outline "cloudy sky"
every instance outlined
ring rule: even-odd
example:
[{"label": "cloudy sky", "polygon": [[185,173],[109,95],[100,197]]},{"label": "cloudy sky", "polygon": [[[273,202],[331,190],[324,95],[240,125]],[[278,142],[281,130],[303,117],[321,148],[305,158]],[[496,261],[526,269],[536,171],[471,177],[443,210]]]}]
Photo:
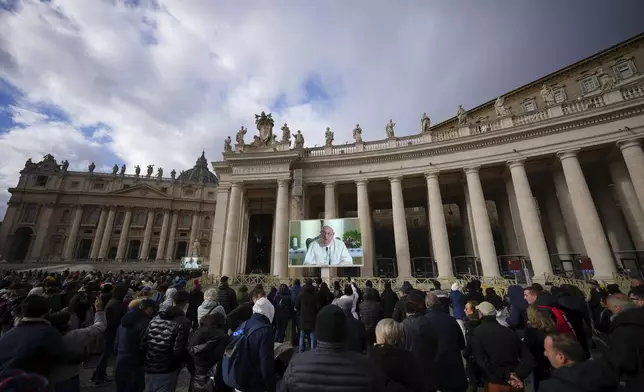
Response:
[{"label": "cloudy sky", "polygon": [[509,0],[287,0],[281,1],[147,0],[0,0],[0,218],[9,195],[6,189],[16,184],[19,171],[30,156],[36,162],[47,153],[70,162],[72,170],[83,170],[94,160],[98,169],[107,170],[115,163],[151,165],[179,171],[193,166],[203,148],[209,161],[221,159],[224,138],[244,125],[253,133],[255,112],[273,112],[278,124],[288,123],[292,131],[302,130],[308,146],[321,145],[325,126],[335,131],[337,144],[349,141],[356,122],[361,124],[364,140],[384,138],[387,119],[394,118],[397,135],[417,134],[421,115],[425,110],[435,124],[453,116],[459,103],[468,109],[644,31],[644,1],[552,0],[527,1]]}]

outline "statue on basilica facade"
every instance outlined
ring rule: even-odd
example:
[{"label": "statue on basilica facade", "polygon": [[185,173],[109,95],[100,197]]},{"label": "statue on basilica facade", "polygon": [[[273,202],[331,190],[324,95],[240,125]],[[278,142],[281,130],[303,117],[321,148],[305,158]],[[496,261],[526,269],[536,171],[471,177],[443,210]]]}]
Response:
[{"label": "statue on basilica facade", "polygon": [[274,121],[271,113],[267,114],[263,111],[259,115],[255,115],[255,122],[259,133],[254,139],[253,145],[260,147],[270,146],[276,140],[273,136],[273,131]]},{"label": "statue on basilica facade", "polygon": [[146,177],[149,178],[150,178],[153,172],[154,165],[148,165],[147,168],[147,173]]},{"label": "statue on basilica facade", "polygon": [[[227,152],[232,152],[232,141],[230,136],[227,136],[227,137],[224,142],[224,152],[229,153]],[[243,144],[243,134],[241,139],[242,141],[242,146]],[[237,139],[239,140],[239,132],[238,135]]]},{"label": "statue on basilica facade", "polygon": [[552,106],[556,104],[553,89],[548,86],[544,83],[540,92],[542,100],[543,100],[547,107],[548,107]]},{"label": "statue on basilica facade", "polygon": [[334,132],[331,131],[329,127],[327,127],[325,133],[325,145],[326,147],[330,147],[333,145],[334,137]]},{"label": "statue on basilica facade", "polygon": [[171,178],[171,179],[175,179],[176,175],[176,170],[174,169],[170,172]]},{"label": "statue on basilica facade", "polygon": [[362,137],[362,130],[358,123],[357,125],[356,123],[356,127],[353,131],[353,137],[356,143],[361,143],[363,142]]},{"label": "statue on basilica facade", "polygon": [[200,249],[201,245],[198,239],[195,239],[195,240],[192,245],[191,254],[192,257],[199,257]]},{"label": "statue on basilica facade", "polygon": [[469,120],[467,114],[467,113],[462,106],[463,105],[459,105],[457,112],[458,125],[460,126],[467,125],[467,124]]},{"label": "statue on basilica facade", "polygon": [[600,81],[601,90],[602,92],[606,92],[611,90],[614,88],[615,80],[612,76],[606,73],[604,73],[599,77]]},{"label": "statue on basilica facade", "polygon": [[121,168],[120,174],[121,176],[125,175],[126,170],[126,166],[124,163]]},{"label": "statue on basilica facade", "polygon": [[295,148],[297,148],[299,149],[304,147],[304,138],[300,130],[299,129],[295,135]]},{"label": "statue on basilica facade", "polygon": [[395,138],[394,128],[396,124],[395,123],[394,124],[392,119],[390,119],[385,129],[387,138]]},{"label": "statue on basilica facade", "polygon": [[510,109],[504,105],[504,97],[500,96],[496,99],[495,103],[495,107],[496,115],[499,117],[506,117],[510,115],[511,115]]},{"label": "statue on basilica facade", "polygon": [[25,168],[28,168],[33,165],[33,162],[31,158],[29,158],[25,163]]},{"label": "statue on basilica facade", "polygon": [[157,176],[159,180],[161,180],[163,176],[163,170],[160,166],[157,170]]},{"label": "statue on basilica facade", "polygon": [[94,162],[91,162],[91,163],[88,167],[89,172],[92,173],[94,172],[96,166]]},{"label": "statue on basilica facade", "polygon": [[141,169],[140,165],[136,165],[135,168],[135,176],[138,177],[140,176]]},{"label": "statue on basilica facade", "polygon": [[112,175],[116,176],[119,169],[118,164],[114,164],[114,165],[112,169]]},{"label": "statue on basilica facade", "polygon": [[67,172],[69,166],[69,162],[67,160],[63,160],[62,165],[62,170],[63,172]]},{"label": "statue on basilica facade", "polygon": [[422,133],[429,132],[430,124],[431,124],[430,119],[427,115],[425,111],[421,119],[421,127]]},{"label": "statue on basilica facade", "polygon": [[[241,126],[239,130],[236,135],[236,144],[240,146],[244,146],[245,142],[244,141],[244,137],[247,132],[247,128]],[[230,140],[230,137],[228,137],[228,140]],[[228,151],[226,152],[231,152],[229,151]]]},{"label": "statue on basilica facade", "polygon": [[282,133],[282,138],[281,143],[290,145],[291,143],[291,134],[290,129],[287,125],[286,123],[281,127]]}]

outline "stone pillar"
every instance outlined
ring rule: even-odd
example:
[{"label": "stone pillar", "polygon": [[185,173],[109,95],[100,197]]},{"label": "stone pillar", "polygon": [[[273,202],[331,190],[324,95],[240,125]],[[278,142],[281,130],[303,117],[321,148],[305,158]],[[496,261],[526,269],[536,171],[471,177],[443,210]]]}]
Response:
[{"label": "stone pillar", "polygon": [[46,241],[48,236],[51,219],[54,209],[53,203],[43,205],[43,209],[41,215],[38,219],[38,227],[34,242],[32,247],[31,254],[31,259],[36,259],[41,257],[44,255],[41,255],[43,246]]},{"label": "stone pillar", "polygon": [[148,258],[149,251],[152,232],[154,221],[154,217],[155,213],[153,209],[149,209],[146,221],[146,224],[144,232],[144,237],[140,251],[139,259],[144,260]]},{"label": "stone pillar", "polygon": [[273,271],[273,275],[281,277],[288,277],[288,268],[289,216],[289,187],[290,179],[278,179],[278,184],[276,205],[275,224],[274,260]]},{"label": "stone pillar", "polygon": [[552,274],[552,267],[547,246],[544,235],[536,204],[524,165],[525,159],[521,159],[508,162],[517,203],[520,220],[525,239],[529,257],[532,265],[535,278],[543,278],[545,281],[545,274]]},{"label": "stone pillar", "polygon": [[495,202],[499,219],[499,223],[504,241],[504,253],[507,255],[518,255],[520,252],[515,230],[509,199],[507,192],[500,192],[499,196]]},{"label": "stone pillar", "polygon": [[229,194],[229,187],[222,184],[220,184],[217,193],[215,212],[211,232],[211,240],[209,260],[209,274],[217,276],[221,275],[223,251],[225,238],[225,231]]},{"label": "stone pillar", "polygon": [[407,227],[402,186],[402,177],[397,176],[389,178],[391,188],[392,202],[392,209],[396,254],[396,258],[398,273],[398,278],[408,278],[412,276]]},{"label": "stone pillar", "polygon": [[630,178],[624,162],[614,162],[610,164],[610,172],[617,198],[630,233],[636,250],[644,251],[644,212],[640,206],[633,184]]},{"label": "stone pillar", "polygon": [[190,238],[188,246],[188,256],[192,256],[192,248],[195,241],[195,240],[199,239],[199,222],[200,216],[198,212],[194,211],[192,216]]},{"label": "stone pillar", "polygon": [[520,218],[517,197],[511,176],[505,176],[504,180],[505,182],[510,215],[510,220],[512,223],[512,231],[517,244],[516,253],[524,257],[528,257],[528,249],[526,241],[526,236],[523,230]]},{"label": "stone pillar", "polygon": [[479,176],[479,165],[472,167],[468,167],[464,169],[466,176],[469,193],[472,209],[473,220],[481,264],[484,276],[500,276],[496,253],[485,198]]},{"label": "stone pillar", "polygon": [[76,209],[74,216],[73,222],[68,235],[63,254],[63,258],[67,260],[73,259],[76,246],[76,242],[77,236],[80,226],[83,214],[83,206],[78,205]]},{"label": "stone pillar", "polygon": [[236,268],[238,273],[245,274],[247,263],[248,238],[249,236],[249,216],[245,202],[242,215],[241,230],[240,229],[241,237],[239,249],[239,259],[238,264]]},{"label": "stone pillar", "polygon": [[99,252],[96,258],[106,258],[110,243],[116,212],[116,206],[110,206],[105,227],[102,237]]},{"label": "stone pillar", "polygon": [[586,249],[580,233],[579,225],[572,206],[572,202],[564,174],[562,171],[556,171],[553,175],[553,180],[560,208],[573,252],[579,254],[586,255]]},{"label": "stone pillar", "polygon": [[132,209],[128,207],[126,210],[124,221],[121,230],[117,251],[116,260],[119,261],[125,259],[128,243],[129,231],[130,226],[132,217]]},{"label": "stone pillar", "polygon": [[613,274],[616,270],[611,251],[607,241],[596,209],[580,164],[577,155],[580,150],[569,150],[557,153],[561,163],[572,203],[573,210],[577,219],[582,239],[588,254],[593,264],[595,275],[598,279],[612,279]]},{"label": "stone pillar", "polygon": [[336,202],[335,183],[333,182],[328,182],[324,184],[325,188],[325,204],[324,219],[332,219],[337,218],[336,212],[337,212],[336,206]]},{"label": "stone pillar", "polygon": [[109,210],[105,208],[102,208],[99,219],[92,245],[90,253],[90,259],[94,259],[99,258],[99,252],[101,247],[101,243],[106,226]]},{"label": "stone pillar", "polygon": [[19,204],[15,202],[8,202],[7,209],[4,216],[2,225],[0,225],[0,257],[5,258],[9,251],[8,246],[10,230],[15,230],[14,224],[19,212]]},{"label": "stone pillar", "polygon": [[223,253],[222,275],[229,276],[233,276],[235,273],[236,252],[239,238],[239,229],[240,225],[239,218],[239,212],[241,207],[242,189],[242,184],[238,182],[234,182],[231,187],[229,209],[228,214],[228,218],[226,222],[226,235]]},{"label": "stone pillar", "polygon": [[160,233],[159,242],[157,250],[156,260],[159,261],[163,260],[165,256],[166,244],[167,240],[168,228],[170,217],[170,213],[168,209],[164,210],[164,215],[162,224],[162,228]]},{"label": "stone pillar", "polygon": [[639,140],[631,139],[618,142],[617,144],[621,151],[627,168],[641,207],[644,211],[644,150],[643,150]]},{"label": "stone pillar", "polygon": [[478,249],[478,245],[476,242],[476,238],[472,215],[472,211],[467,184],[463,184],[464,190],[464,199],[459,205],[459,214],[460,214],[463,231],[463,236],[465,244],[465,250],[468,256],[479,257]]},{"label": "stone pillar", "polygon": [[372,235],[372,224],[371,211],[368,194],[368,181],[364,179],[356,181],[357,193],[357,201],[358,217],[360,221],[360,226],[363,256],[363,266],[361,269],[361,276],[374,276],[374,245]]},{"label": "stone pillar", "polygon": [[[549,190],[543,193],[543,200],[548,221],[550,224],[555,247],[558,254],[563,255],[563,260],[571,260],[571,258],[573,251],[568,238],[568,235],[560,207],[557,198],[556,192],[552,189],[547,189]],[[562,259],[561,256],[558,258]]]},{"label": "stone pillar", "polygon": [[438,268],[438,274],[440,279],[445,279],[454,277],[449,241],[444,212],[438,177],[439,171],[433,171],[425,173],[428,191],[428,217],[431,234],[433,254]]},{"label": "stone pillar", "polygon": [[179,211],[173,211],[171,224],[170,228],[170,232],[168,234],[168,238],[166,251],[165,260],[170,262],[170,261],[174,260],[174,254],[175,246],[176,234],[178,223],[179,215]]}]

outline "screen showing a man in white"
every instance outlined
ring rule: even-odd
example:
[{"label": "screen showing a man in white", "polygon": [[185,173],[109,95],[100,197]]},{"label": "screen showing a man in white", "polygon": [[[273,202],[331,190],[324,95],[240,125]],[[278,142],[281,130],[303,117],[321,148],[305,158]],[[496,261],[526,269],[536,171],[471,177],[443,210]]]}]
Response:
[{"label": "screen showing a man in white", "polygon": [[353,265],[353,259],[343,241],[339,239],[335,238],[334,230],[329,226],[326,225],[322,227],[320,238],[319,240],[311,243],[308,249],[304,260],[303,265]]}]

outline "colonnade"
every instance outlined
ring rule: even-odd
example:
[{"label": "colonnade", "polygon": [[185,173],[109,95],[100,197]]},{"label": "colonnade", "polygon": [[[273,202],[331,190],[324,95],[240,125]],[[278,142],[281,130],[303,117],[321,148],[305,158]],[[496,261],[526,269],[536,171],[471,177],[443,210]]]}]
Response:
[{"label": "colonnade", "polygon": [[[572,253],[572,249],[582,249],[592,261],[596,277],[610,279],[616,271],[615,258],[585,177],[579,159],[579,149],[559,151],[556,155],[560,168],[553,173],[554,192],[545,195],[546,217],[553,235],[558,253]],[[515,233],[519,230],[536,279],[553,272],[540,212],[525,167],[526,159],[521,158],[505,162],[509,173],[508,191],[512,191],[511,217],[505,217],[512,223]],[[628,140],[617,143],[624,159],[611,164],[610,173],[636,249],[644,251],[644,151],[639,140]],[[500,272],[487,207],[479,173],[480,166],[474,165],[462,168],[465,178],[465,195],[462,213],[471,242],[472,253],[480,259],[483,276],[499,276]],[[211,254],[211,273],[229,275],[236,274],[240,235],[240,220],[224,218],[240,210],[243,200],[243,182],[233,181],[229,189],[219,189],[215,223],[225,221],[225,233],[213,234]],[[437,265],[439,278],[453,277],[454,273],[439,181],[441,174],[439,170],[430,170],[424,173],[428,192],[428,217],[433,255]],[[404,278],[412,275],[402,182],[403,176],[389,176],[398,276]],[[288,221],[289,179],[279,179],[277,186],[277,203],[275,220],[272,274],[283,276],[288,275]],[[368,191],[368,178],[356,179],[358,216],[360,220],[364,257],[363,275],[372,276],[375,254],[371,226],[372,222]],[[328,181],[324,183],[324,219],[338,218],[336,182]]]}]

